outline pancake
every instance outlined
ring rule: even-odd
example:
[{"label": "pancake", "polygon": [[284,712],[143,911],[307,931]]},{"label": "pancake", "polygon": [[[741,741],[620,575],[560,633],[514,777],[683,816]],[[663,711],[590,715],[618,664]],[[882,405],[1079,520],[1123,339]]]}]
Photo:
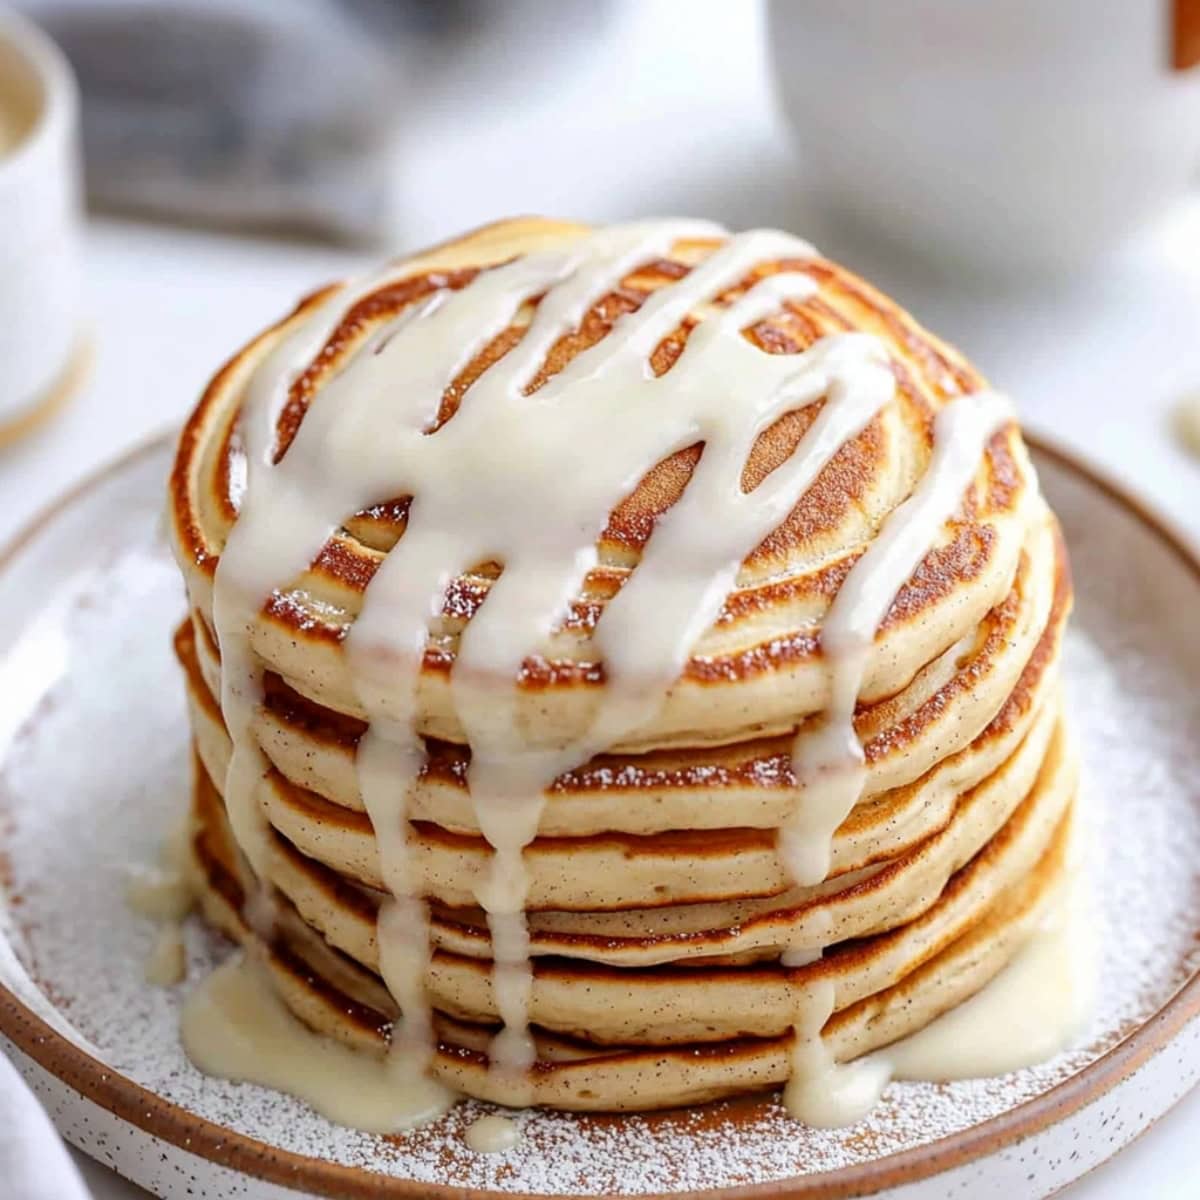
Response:
[{"label": "pancake", "polygon": [[[612,749],[724,743],[794,727],[797,717],[822,711],[827,685],[816,631],[840,582],[886,516],[908,495],[930,455],[932,414],[950,397],[982,388],[982,379],[969,365],[861,279],[815,256],[801,265],[821,286],[818,296],[756,324],[752,336],[772,354],[797,354],[827,335],[852,330],[875,334],[887,344],[897,385],[894,402],[844,447],[778,528],[750,555],[713,628],[700,638],[677,684],[652,723]],[[1014,426],[993,439],[963,518],[927,556],[921,576],[902,588],[877,639],[860,698],[882,699],[902,689],[924,665],[967,635],[1008,589],[1022,542],[1021,503],[1033,484],[1027,455]],[[367,584],[404,526],[408,498],[384,498],[332,536],[311,568],[271,597],[251,632],[254,652],[295,690],[336,711],[363,718],[340,648]],[[655,466],[610,517],[583,593],[537,658],[525,659],[519,695],[524,717],[550,740],[577,735],[592,714],[603,670],[588,642],[606,604],[633,572],[658,516],[680,497],[698,456],[689,449]],[[211,622],[211,583],[222,546],[237,516],[238,444],[231,432],[248,381],[264,358],[330,298],[322,291],[221,369],[185,428],[173,477],[172,532],[193,605]],[[471,280],[446,269],[446,256],[436,253],[402,265],[402,279],[349,311],[327,340],[321,360],[303,372],[278,420],[281,446],[309,401],[386,319],[429,293],[433,279],[459,289]],[[418,705],[421,734],[453,742],[466,740],[447,686],[459,636],[492,587],[494,572],[482,570],[451,580],[442,613],[432,624],[422,667]],[[614,324],[714,248],[713,241],[679,243],[671,260],[633,272],[589,311],[581,333],[556,345],[546,365],[549,379]],[[505,237],[489,230],[446,249],[451,263],[467,255],[476,269],[508,260],[513,243],[552,247],[579,236],[577,227],[539,221],[507,223]],[[803,410],[782,418],[756,440],[743,472],[743,485],[753,487],[795,449],[815,414]],[[443,412],[458,404],[495,350],[527,328],[533,308],[525,310],[459,373],[443,402]],[[658,352],[655,369],[667,370],[689,335],[683,323]],[[752,278],[764,278],[790,264],[786,261],[756,263]],[[750,276],[721,297],[726,303],[744,291]]]},{"label": "pancake", "polygon": [[838,1065],[907,1035],[981,988],[1010,962],[1061,892],[1077,770],[1065,730],[1058,669],[1072,592],[1067,556],[1007,403],[964,360],[872,287],[795,238],[765,230],[735,236],[700,222],[652,222],[603,230],[531,218],[501,223],[308,299],[219,370],[184,429],[171,482],[170,529],[190,608],[176,636],[194,743],[193,850],[205,917],[246,948],[287,1008],[313,1030],[388,1061],[400,1081],[429,1076],[478,1099],[589,1111],[644,1111],[788,1084],[789,1107],[807,1119],[806,1089],[840,1089]]}]

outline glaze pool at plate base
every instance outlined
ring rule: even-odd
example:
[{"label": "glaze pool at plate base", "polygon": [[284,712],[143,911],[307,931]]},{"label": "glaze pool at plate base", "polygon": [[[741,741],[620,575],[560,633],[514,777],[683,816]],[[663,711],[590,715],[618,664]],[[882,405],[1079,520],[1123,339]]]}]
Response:
[{"label": "glaze pool at plate base", "polygon": [[[183,700],[170,654],[170,633],[182,604],[173,569],[155,535],[166,450],[160,446],[135,457],[85,490],[0,567],[0,801],[14,949],[45,995],[40,997],[0,958],[0,977],[22,1000],[0,991],[0,1030],[21,1049],[16,1060],[71,1141],[161,1195],[237,1195],[234,1168],[274,1181],[251,1194],[293,1196],[285,1180],[313,1195],[429,1195],[431,1182],[534,1194],[654,1193],[786,1183],[788,1194],[916,1197],[1044,1195],[1077,1177],[1141,1131],[1194,1083],[1200,1070],[1196,985],[1148,1028],[1130,1038],[1195,972],[1200,890],[1192,868],[1200,849],[1200,766],[1191,761],[1189,734],[1200,718],[1200,648],[1186,635],[1200,580],[1146,525],[1087,479],[1048,457],[1038,460],[1043,482],[1067,529],[1080,600],[1066,670],[1086,766],[1083,783],[1098,818],[1101,929],[1121,929],[1122,938],[1105,937],[1101,1010],[1081,1049],[999,1081],[894,1085],[878,1114],[848,1131],[816,1132],[800,1128],[770,1098],[647,1119],[523,1114],[521,1147],[497,1154],[474,1154],[463,1143],[464,1130],[489,1107],[467,1103],[430,1129],[395,1144],[329,1126],[297,1102],[253,1087],[203,1079],[183,1058],[176,1030],[181,999],[227,948],[192,922],[187,931],[189,981],[174,990],[147,988],[141,972],[158,931],[126,910],[123,897],[127,864],[153,862],[187,795]],[[105,1071],[38,1026],[28,1007],[87,1040],[108,1065]]]}]

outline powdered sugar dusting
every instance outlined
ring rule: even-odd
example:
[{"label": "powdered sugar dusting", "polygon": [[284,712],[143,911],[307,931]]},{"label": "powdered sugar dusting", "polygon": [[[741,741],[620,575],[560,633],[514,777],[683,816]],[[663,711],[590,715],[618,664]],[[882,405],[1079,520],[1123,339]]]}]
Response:
[{"label": "powdered sugar dusting", "polygon": [[[798,1126],[772,1097],[648,1117],[581,1117],[549,1113],[520,1113],[521,1141],[512,1151],[479,1155],[465,1148],[464,1132],[490,1106],[467,1101],[433,1126],[389,1140],[334,1127],[288,1096],[200,1076],[181,1053],[177,1025],[181,998],[228,948],[194,921],[187,927],[188,980],[176,989],[149,988],[141,976],[158,931],[126,910],[123,898],[128,864],[151,862],[186,800],[187,749],[182,690],[169,650],[169,633],[183,611],[177,573],[153,535],[166,456],[161,452],[136,461],[47,529],[41,550],[19,557],[0,579],[0,628],[17,619],[25,632],[0,654],[0,836],[17,955],[59,1011],[119,1070],[194,1113],[290,1151],[407,1179],[553,1195],[640,1194],[774,1180],[846,1167],[918,1146],[1001,1114],[1087,1065],[1156,1009],[1200,966],[1200,768],[1192,744],[1200,719],[1200,652],[1192,629],[1200,585],[1160,542],[1099,492],[1049,463],[1041,463],[1043,482],[1066,525],[1080,596],[1068,653],[1069,708],[1082,749],[1097,850],[1092,863],[1104,949],[1099,1011],[1083,1048],[1002,1079],[940,1085],[894,1084],[872,1116],[847,1130],[815,1131]],[[36,582],[42,598],[35,607],[25,602]]]}]

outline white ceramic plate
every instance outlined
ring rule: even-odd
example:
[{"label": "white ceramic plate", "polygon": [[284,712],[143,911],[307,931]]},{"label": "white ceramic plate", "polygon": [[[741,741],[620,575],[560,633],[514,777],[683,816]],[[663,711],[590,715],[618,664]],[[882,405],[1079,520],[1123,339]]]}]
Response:
[{"label": "white ceramic plate", "polygon": [[1200,1078],[1200,760],[1195,749],[1200,723],[1200,562],[1178,540],[1116,491],[1058,453],[1038,456],[1045,487],[1064,521],[1080,597],[1067,657],[1070,704],[1083,749],[1089,820],[1097,831],[1092,880],[1104,953],[1098,1012],[1082,1045],[1046,1064],[1002,1078],[949,1085],[894,1084],[876,1114],[852,1129],[818,1133],[791,1122],[772,1097],[647,1118],[522,1114],[522,1146],[501,1155],[474,1155],[462,1143],[462,1129],[483,1107],[468,1102],[434,1126],[404,1138],[381,1139],[337,1128],[289,1097],[200,1076],[181,1054],[176,1031],[180,998],[227,948],[197,925],[189,930],[189,982],[170,991],[148,987],[141,973],[155,933],[122,903],[128,866],[148,862],[186,802],[187,753],[182,688],[170,654],[170,633],[183,612],[182,590],[157,530],[170,449],[159,441],[75,490],[0,559],[0,874],[7,923],[0,939],[0,1039],[70,1142],[163,1197],[431,1196],[531,1195],[705,1194],[714,1198],[888,1196],[910,1200],[959,1196],[1003,1200],[1047,1195],[1096,1165],[1147,1127]]}]

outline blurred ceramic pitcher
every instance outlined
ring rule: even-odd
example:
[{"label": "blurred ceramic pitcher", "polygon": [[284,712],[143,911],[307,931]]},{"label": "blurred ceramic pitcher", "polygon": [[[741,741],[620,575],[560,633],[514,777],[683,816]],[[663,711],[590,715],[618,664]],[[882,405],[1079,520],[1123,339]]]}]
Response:
[{"label": "blurred ceramic pitcher", "polygon": [[1076,265],[1105,251],[1164,209],[1195,180],[1200,151],[1200,0],[772,0],[768,32],[779,96],[797,134],[803,181],[828,206],[923,254],[996,269]]}]

